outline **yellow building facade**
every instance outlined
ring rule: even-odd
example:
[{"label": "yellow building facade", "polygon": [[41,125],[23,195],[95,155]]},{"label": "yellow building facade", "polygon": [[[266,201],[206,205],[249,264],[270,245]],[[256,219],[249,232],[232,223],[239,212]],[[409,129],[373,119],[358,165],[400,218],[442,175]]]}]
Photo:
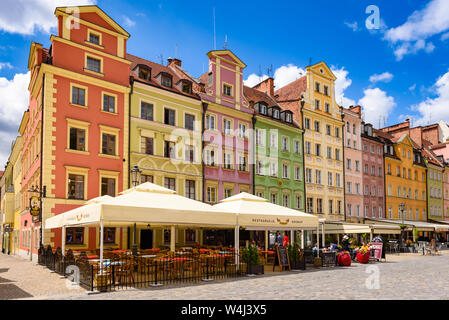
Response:
[{"label": "yellow building facade", "polygon": [[[426,167],[420,151],[414,148],[414,143],[408,135],[405,134],[398,138],[393,138],[389,140],[385,140],[384,150],[385,158],[385,178],[386,200],[386,219],[404,220],[427,221],[427,216],[426,171]],[[403,217],[400,207],[401,203],[405,205]]]}]

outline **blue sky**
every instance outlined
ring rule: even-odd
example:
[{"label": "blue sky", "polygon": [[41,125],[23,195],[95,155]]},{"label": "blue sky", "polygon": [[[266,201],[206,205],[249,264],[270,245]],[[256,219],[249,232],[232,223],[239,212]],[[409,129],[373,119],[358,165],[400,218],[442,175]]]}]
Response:
[{"label": "blue sky", "polygon": [[[48,48],[50,34],[56,34],[54,11],[56,5],[96,3],[131,34],[128,44],[128,52],[158,62],[176,54],[176,49],[185,69],[197,77],[208,67],[206,53],[214,48],[213,11],[215,7],[217,49],[222,49],[227,35],[227,46],[248,65],[243,74],[249,85],[256,82],[261,69],[263,76],[272,64],[277,87],[297,78],[311,59],[313,63],[324,60],[337,75],[337,102],[347,105],[360,103],[364,107],[365,119],[376,125],[391,124],[401,121],[408,115],[417,124],[449,120],[449,0],[411,0],[389,1],[380,0],[304,1],[184,1],[66,0],[4,0],[0,21],[0,97],[0,161],[4,162],[22,114],[26,107],[26,92],[21,96],[20,90],[26,89],[27,60],[31,41],[39,42]],[[380,30],[368,30],[364,24],[369,15],[365,11],[368,5],[377,5],[380,15]]]}]

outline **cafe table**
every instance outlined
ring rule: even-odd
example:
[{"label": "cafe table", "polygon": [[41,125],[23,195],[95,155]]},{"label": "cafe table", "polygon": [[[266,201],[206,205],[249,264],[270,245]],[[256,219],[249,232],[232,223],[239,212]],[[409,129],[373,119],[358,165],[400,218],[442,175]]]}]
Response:
[{"label": "cafe table", "polygon": [[155,258],[158,256],[156,255],[143,255],[139,257],[143,258]]},{"label": "cafe table", "polygon": [[87,255],[87,257],[90,261],[90,259],[95,259],[99,258],[98,255]]}]

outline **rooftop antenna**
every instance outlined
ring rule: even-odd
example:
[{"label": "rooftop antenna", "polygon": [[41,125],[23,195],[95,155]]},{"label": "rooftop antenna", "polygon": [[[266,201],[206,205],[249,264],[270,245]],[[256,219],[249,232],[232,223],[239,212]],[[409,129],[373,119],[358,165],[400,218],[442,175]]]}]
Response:
[{"label": "rooftop antenna", "polygon": [[178,45],[176,42],[175,53],[175,59],[179,58],[178,57]]},{"label": "rooftop antenna", "polygon": [[267,73],[268,77],[272,77],[273,75],[273,67],[272,63],[268,69],[267,67]]},{"label": "rooftop antenna", "polygon": [[262,80],[262,73],[261,66],[259,63],[259,70],[258,74],[259,78],[259,84]]},{"label": "rooftop antenna", "polygon": [[214,32],[214,50],[216,50],[216,25],[215,12],[215,8],[213,8],[213,16]]},{"label": "rooftop antenna", "polygon": [[156,56],[156,58],[159,58],[161,62],[160,64],[163,65],[164,61],[162,52],[160,55]]},{"label": "rooftop antenna", "polygon": [[227,45],[228,39],[226,34],[225,36],[225,42],[223,48],[225,50],[227,50]]},{"label": "rooftop antenna", "polygon": [[312,57],[310,57],[309,60],[309,66],[313,65],[312,64]]}]

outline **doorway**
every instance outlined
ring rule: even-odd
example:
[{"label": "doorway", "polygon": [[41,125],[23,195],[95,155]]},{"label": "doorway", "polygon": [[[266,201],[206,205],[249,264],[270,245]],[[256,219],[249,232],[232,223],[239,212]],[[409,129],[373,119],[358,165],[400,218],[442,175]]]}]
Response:
[{"label": "doorway", "polygon": [[141,230],[140,233],[140,249],[149,249],[153,248],[153,230],[149,229],[145,229],[147,230]]}]

